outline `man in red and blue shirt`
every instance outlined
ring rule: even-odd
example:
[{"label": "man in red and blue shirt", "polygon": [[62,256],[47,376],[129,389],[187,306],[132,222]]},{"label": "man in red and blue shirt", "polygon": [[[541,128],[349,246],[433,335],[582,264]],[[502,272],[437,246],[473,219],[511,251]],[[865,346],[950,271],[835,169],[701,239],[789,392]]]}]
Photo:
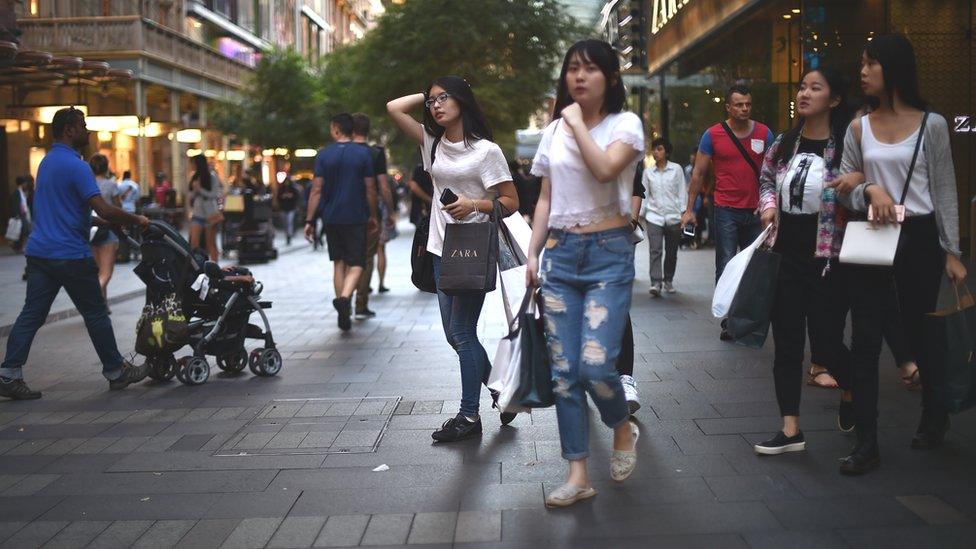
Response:
[{"label": "man in red and blue shirt", "polygon": [[[747,86],[737,85],[730,88],[726,96],[727,120],[706,130],[700,142],[688,194],[688,203],[681,224],[696,223],[693,206],[709,167],[713,168],[715,175],[713,239],[716,246],[716,282],[727,264],[738,251],[752,243],[762,230],[755,212],[759,198],[759,171],[767,149],[774,139],[772,131],[765,125],[752,119],[752,96]],[[723,339],[729,339],[723,330]]]}]

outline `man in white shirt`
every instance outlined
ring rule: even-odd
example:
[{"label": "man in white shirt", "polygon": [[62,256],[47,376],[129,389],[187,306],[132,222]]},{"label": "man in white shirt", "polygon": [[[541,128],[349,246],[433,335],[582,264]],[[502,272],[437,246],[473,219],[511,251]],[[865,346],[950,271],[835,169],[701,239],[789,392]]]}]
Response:
[{"label": "man in white shirt", "polygon": [[[651,281],[650,296],[659,297],[661,292],[674,293],[673,279],[676,268],[677,252],[681,237],[681,219],[687,205],[687,189],[684,172],[679,164],[667,160],[672,151],[672,144],[663,138],[657,138],[652,142],[651,151],[654,163],[644,171],[643,183],[647,191],[647,197],[644,203],[642,215],[646,222],[650,254],[650,275]],[[662,246],[664,250],[664,261],[662,270]]]}]

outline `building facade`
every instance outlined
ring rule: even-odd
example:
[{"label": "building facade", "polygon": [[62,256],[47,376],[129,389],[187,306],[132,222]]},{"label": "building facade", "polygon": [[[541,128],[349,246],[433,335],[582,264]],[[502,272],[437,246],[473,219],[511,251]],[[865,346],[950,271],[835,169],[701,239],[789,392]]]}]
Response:
[{"label": "building facade", "polygon": [[129,170],[146,191],[156,173],[163,173],[179,189],[184,189],[188,178],[187,155],[202,152],[213,159],[218,172],[225,177],[250,160],[245,143],[234,144],[208,124],[207,107],[214,102],[236,98],[263,52],[273,47],[294,48],[312,62],[343,44],[362,38],[377,12],[378,0],[24,0],[10,4],[18,20],[20,57],[29,52],[48,52],[54,59],[79,58],[107,63],[115,71],[129,70],[132,78],[111,80],[86,78],[21,82],[0,89],[4,110],[0,112],[0,201],[10,196],[16,175],[36,174],[36,164],[52,143],[47,127],[51,107],[73,105],[86,109],[94,134],[88,155],[100,152],[108,156],[113,174]]},{"label": "building facade", "polygon": [[861,53],[867,41],[877,34],[896,32],[905,34],[915,45],[923,97],[954,126],[951,138],[958,185],[962,238],[971,240],[976,224],[971,222],[970,200],[976,195],[976,137],[974,119],[976,112],[976,42],[972,36],[976,26],[976,12],[971,0],[644,0],[648,75],[651,85],[647,112],[648,134],[665,134],[675,145],[675,159],[684,163],[706,127],[724,118],[724,92],[733,83],[745,83],[752,87],[755,117],[781,133],[793,123],[796,89],[803,70],[827,64],[846,72],[857,95]]}]

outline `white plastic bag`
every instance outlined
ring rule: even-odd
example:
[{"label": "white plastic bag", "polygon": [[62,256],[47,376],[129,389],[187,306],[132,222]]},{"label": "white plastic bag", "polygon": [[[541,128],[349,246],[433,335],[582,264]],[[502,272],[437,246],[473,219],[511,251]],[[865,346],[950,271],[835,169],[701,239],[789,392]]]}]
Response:
[{"label": "white plastic bag", "polygon": [[[503,301],[507,322],[510,327],[514,320],[514,315],[523,299],[525,292],[526,267],[523,265],[499,272],[501,282]],[[531,228],[522,216],[518,212],[503,219],[503,223],[511,236],[514,244],[519,247],[523,257],[528,257],[528,250],[531,238]]]},{"label": "white plastic bag", "polygon": [[11,217],[8,222],[5,234],[5,237],[8,243],[14,243],[20,240],[23,225],[21,219],[17,217]]},{"label": "white plastic bag", "polygon": [[[488,388],[499,393],[497,405],[500,412],[522,413],[531,412],[531,408],[522,407],[516,397],[519,388],[521,373],[521,356],[519,330],[516,321],[511,321],[507,324],[508,332],[499,342],[492,363],[492,369],[489,376]],[[515,307],[515,315],[520,311],[522,300]],[[524,299],[524,277],[521,285],[523,289],[522,295]],[[530,304],[530,310],[533,310],[534,304]],[[507,287],[503,284],[503,293]],[[524,265],[522,271],[524,276]]]},{"label": "white plastic bag", "polygon": [[772,225],[769,225],[759,236],[755,241],[732,258],[726,266],[715,287],[712,304],[712,315],[717,318],[724,318],[727,314],[745,271],[755,250],[765,241],[771,231]]}]

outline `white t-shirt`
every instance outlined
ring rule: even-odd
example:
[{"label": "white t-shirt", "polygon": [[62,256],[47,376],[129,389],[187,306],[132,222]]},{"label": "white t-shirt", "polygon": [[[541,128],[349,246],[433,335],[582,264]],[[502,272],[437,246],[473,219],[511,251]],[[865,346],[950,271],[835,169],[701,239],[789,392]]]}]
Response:
[{"label": "white t-shirt", "polygon": [[[874,136],[868,114],[861,117],[862,129],[861,147],[864,167],[864,174],[867,181],[880,184],[897,204],[901,199],[917,140],[925,138],[921,127],[900,143],[890,144],[880,142]],[[928,177],[928,165],[923,142],[918,155],[904,204],[909,215],[924,215],[932,213],[934,209]]]},{"label": "white t-shirt", "polygon": [[491,189],[500,183],[512,181],[512,176],[503,153],[496,143],[486,140],[479,140],[467,143],[463,141],[455,143],[443,137],[438,144],[433,166],[431,166],[431,148],[435,140],[421,125],[423,137],[422,154],[424,168],[431,175],[434,190],[430,229],[427,246],[428,251],[438,256],[442,255],[445,228],[448,223],[461,223],[486,222],[490,217],[483,213],[474,213],[459,221],[454,219],[446,212],[441,209],[442,205],[439,201],[442,192],[448,188],[458,196],[476,200],[495,199],[499,194]]},{"label": "white t-shirt", "polygon": [[[600,183],[586,166],[574,137],[569,134],[560,118],[546,127],[533,163],[532,174],[550,179],[551,193],[549,228],[564,229],[596,223],[621,215],[629,215],[635,173],[640,154],[620,173],[614,182]],[[644,152],[644,134],[641,119],[631,112],[609,114],[596,126],[588,131],[599,147],[605,150],[612,144],[619,141],[630,145],[637,152]]]},{"label": "white t-shirt", "polygon": [[[792,158],[786,172],[777,179],[780,212],[795,214],[810,214],[819,213],[821,204],[823,190],[825,185],[826,165],[824,160],[821,156],[810,153],[797,153]],[[798,194],[802,189],[802,194],[797,201],[791,201],[791,194],[795,189]]]}]

